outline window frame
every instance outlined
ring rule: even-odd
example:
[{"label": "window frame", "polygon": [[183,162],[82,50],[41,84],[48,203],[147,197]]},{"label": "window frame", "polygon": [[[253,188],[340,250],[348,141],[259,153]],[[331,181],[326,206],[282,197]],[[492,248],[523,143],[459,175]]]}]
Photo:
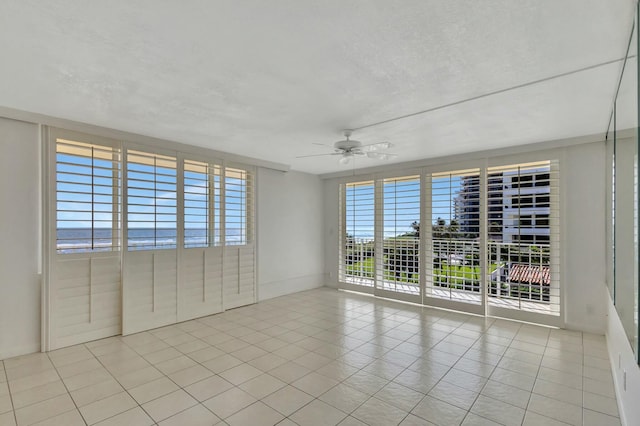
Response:
[{"label": "window frame", "polygon": [[[121,252],[123,248],[122,229],[124,225],[122,184],[123,180],[123,152],[120,142],[110,139],[82,133],[54,128],[48,128],[48,134],[50,158],[48,162],[49,178],[49,195],[46,199],[50,199],[51,217],[45,221],[43,226],[49,226],[49,238],[52,253],[57,256],[71,256],[82,257]],[[94,247],[95,231],[94,220],[92,214],[96,212],[93,206],[96,194],[93,188],[94,184],[92,179],[91,201],[92,225],[89,229],[91,230],[91,248],[72,250],[65,252],[59,245],[58,223],[60,220],[58,216],[59,211],[58,203],[63,202],[59,198],[59,192],[67,193],[71,191],[59,191],[58,182],[58,147],[60,140],[75,143],[89,147],[99,147],[108,148],[104,151],[111,150],[113,156],[119,157],[111,160],[112,165],[111,188],[111,207],[111,243],[108,250]],[[80,165],[91,169],[91,174],[94,178],[94,155],[92,158],[92,166]],[[86,222],[81,219],[76,222]]]},{"label": "window frame", "polygon": [[[123,151],[123,180],[122,184],[123,204],[123,246],[126,241],[126,252],[137,251],[172,250],[177,249],[180,238],[180,227],[179,184],[179,167],[178,154],[176,151],[156,149],[145,145],[133,144],[125,143]],[[129,218],[130,213],[129,194],[129,189],[136,189],[129,186],[129,152],[143,153],[141,154],[151,157],[159,156],[164,157],[166,161],[175,161],[175,198],[176,202],[175,209],[175,227],[176,231],[174,244],[163,245],[158,246],[157,242],[157,229],[170,229],[169,228],[157,227],[156,207],[154,202],[154,242],[153,246],[147,245],[143,245],[135,249],[131,249],[129,233],[131,228]],[[157,200],[157,195],[154,195],[153,200]],[[154,186],[154,194],[158,191]],[[164,215],[170,213],[160,213]]]},{"label": "window frame", "polygon": [[[565,177],[561,170],[565,160],[564,149],[554,149],[478,158],[456,162],[430,163],[419,169],[424,193],[431,184],[430,173],[476,169],[480,169],[480,211],[480,243],[482,272],[481,285],[481,292],[484,300],[477,310],[466,305],[441,303],[425,294],[419,304],[461,310],[486,316],[490,310],[490,315],[496,315],[488,305],[487,299],[488,241],[492,228],[487,220],[491,202],[487,194],[487,186],[491,181],[486,170],[490,167],[546,161],[550,161],[558,178],[556,188],[550,197],[550,208],[554,210],[556,216],[550,217],[548,226],[545,222],[536,225],[556,229],[558,237],[549,242],[556,257],[552,273],[559,289],[554,297],[558,297],[559,315],[551,315],[519,310],[504,311],[501,315],[525,321],[530,321],[553,326],[563,326],[565,312],[562,306],[565,290],[563,285],[559,285],[559,277],[564,267],[564,255],[560,246],[565,230],[562,217],[559,212],[563,209],[563,195],[562,188]],[[337,282],[339,288],[377,294],[361,286],[351,286],[343,280],[345,236],[343,236],[345,228],[345,184],[370,180],[375,181],[386,178],[412,175],[415,168],[397,169],[390,172],[371,173],[337,178],[339,201],[339,233],[338,237],[339,247]],[[430,233],[421,230],[421,256],[420,279],[423,292],[426,287],[425,278],[430,274],[428,261],[424,256],[431,237]],[[421,209],[421,223],[429,223],[432,215],[430,202],[425,201],[432,195],[425,193]],[[524,188],[535,191],[541,187],[534,176],[531,187]],[[379,225],[381,213],[378,213],[375,222]],[[375,243],[380,247],[380,240]],[[377,213],[381,208],[376,206]],[[532,225],[536,219],[532,218]],[[501,186],[502,191],[507,189]]]}]

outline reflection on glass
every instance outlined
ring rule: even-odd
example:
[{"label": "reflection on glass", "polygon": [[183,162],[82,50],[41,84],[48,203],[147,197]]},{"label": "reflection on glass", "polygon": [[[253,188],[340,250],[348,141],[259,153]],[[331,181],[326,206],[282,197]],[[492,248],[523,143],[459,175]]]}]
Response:
[{"label": "reflection on glass", "polygon": [[638,258],[639,254],[638,245],[638,76],[637,54],[638,50],[637,23],[636,19],[615,103],[613,118],[613,152],[610,152],[612,162],[611,167],[612,179],[611,183],[613,192],[611,201],[613,208],[610,218],[613,230],[611,237],[613,264],[612,272],[614,285],[613,292],[615,306],[625,331],[634,350],[638,355]]}]

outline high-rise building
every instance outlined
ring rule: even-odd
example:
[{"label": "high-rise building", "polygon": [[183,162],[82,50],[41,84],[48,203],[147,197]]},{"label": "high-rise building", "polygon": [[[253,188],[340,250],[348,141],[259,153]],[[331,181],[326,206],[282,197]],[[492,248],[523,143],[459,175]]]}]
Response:
[{"label": "high-rise building", "polygon": [[[488,239],[508,243],[549,243],[550,174],[548,166],[532,169],[492,173],[488,175],[487,201]],[[480,215],[480,205],[479,176],[462,176],[460,190],[454,201],[455,218],[459,223],[461,233],[479,233]]]}]

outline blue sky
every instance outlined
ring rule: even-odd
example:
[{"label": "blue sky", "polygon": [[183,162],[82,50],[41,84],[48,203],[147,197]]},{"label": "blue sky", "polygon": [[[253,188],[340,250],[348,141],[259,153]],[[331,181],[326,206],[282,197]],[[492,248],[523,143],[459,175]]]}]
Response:
[{"label": "blue sky", "polygon": [[[90,157],[57,153],[57,210],[58,228],[102,228],[112,228],[113,192],[119,189],[113,187],[112,161],[93,158],[93,165]],[[176,169],[128,162],[128,219],[130,228],[155,228],[176,229]],[[207,229],[208,224],[207,211],[208,205],[207,174],[185,171],[185,219],[187,228]],[[227,208],[225,212],[225,223],[228,230],[235,228],[243,229],[246,221],[246,183],[244,179],[227,176],[225,180],[227,201]],[[214,177],[215,193],[213,203],[217,215],[213,222],[220,223],[220,177]],[[156,183],[149,180],[155,170],[156,176]]]},{"label": "blue sky", "polygon": [[[385,180],[383,194],[384,210],[383,217],[385,238],[391,237],[412,231],[411,222],[420,221],[420,179],[416,177],[408,180],[402,178]],[[346,187],[346,213],[347,217],[346,230],[349,234],[357,238],[372,238],[374,231],[374,208],[373,204],[374,194],[373,182],[367,184]],[[461,186],[461,176],[445,176],[443,177],[433,177],[431,187],[432,223],[436,222],[438,218],[444,218],[448,222],[453,218],[454,210],[454,198],[459,193]]]}]

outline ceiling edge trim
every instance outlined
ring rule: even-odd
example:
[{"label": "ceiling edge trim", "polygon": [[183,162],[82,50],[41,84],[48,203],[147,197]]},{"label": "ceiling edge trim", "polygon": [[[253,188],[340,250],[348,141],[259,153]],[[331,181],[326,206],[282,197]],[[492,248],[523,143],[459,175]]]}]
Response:
[{"label": "ceiling edge trim", "polygon": [[100,126],[16,109],[0,105],[0,117],[30,123],[50,126],[124,141],[156,146],[161,148],[222,159],[275,170],[285,172],[290,171],[290,165],[219,151],[175,141],[167,140]]}]

